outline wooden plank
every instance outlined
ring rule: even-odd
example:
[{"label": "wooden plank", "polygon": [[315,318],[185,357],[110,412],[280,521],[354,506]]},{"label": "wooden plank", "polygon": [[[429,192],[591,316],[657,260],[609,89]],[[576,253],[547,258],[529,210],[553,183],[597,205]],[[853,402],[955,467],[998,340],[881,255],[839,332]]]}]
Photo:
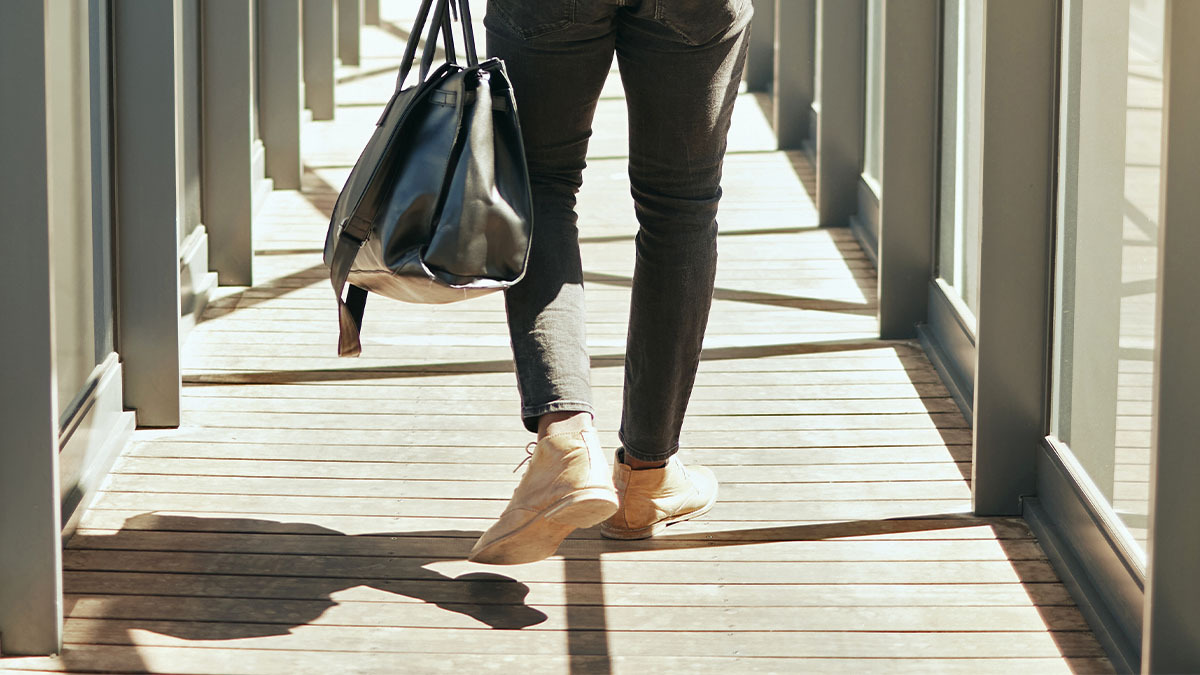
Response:
[{"label": "wooden plank", "polygon": [[[685,432],[685,444],[743,448],[851,446],[924,445],[939,443],[968,444],[972,438],[968,429],[924,430],[908,430],[903,433],[891,430],[867,429],[863,430],[768,431],[707,431]],[[404,446],[417,439],[422,446],[495,447],[523,447],[530,440],[528,432],[514,427],[510,429],[423,430],[415,440],[410,432],[401,430],[356,430],[352,435],[355,443],[367,445]],[[210,442],[237,441],[249,430],[215,428],[181,428],[170,434],[173,439]],[[251,433],[263,443],[289,443],[298,440],[296,432],[288,429],[256,428]],[[301,433],[312,444],[335,444],[349,440],[345,431],[312,429]],[[478,431],[489,431],[489,438],[480,439]]]},{"label": "wooden plank", "polygon": [[[567,581],[590,582],[653,583],[669,573],[672,583],[721,583],[828,584],[911,584],[1057,582],[1057,577],[1047,561],[1039,560],[963,560],[948,564],[943,561],[739,561],[719,560],[683,561],[599,556],[565,568],[561,559],[549,559],[519,567],[521,580],[557,582]],[[137,551],[73,550],[64,556],[64,570],[103,569],[109,571],[300,576],[326,578],[427,579],[430,569],[451,577],[489,569],[464,561],[471,544],[469,538],[461,538],[459,555],[451,559],[421,557],[308,555]]]},{"label": "wooden plank", "polygon": [[[969,539],[990,537],[998,540],[1027,539],[1033,536],[1025,521],[1014,518],[979,519],[965,513],[902,516],[868,521],[839,521],[813,520],[765,521],[751,525],[732,525],[717,518],[686,521],[672,526],[672,531],[654,541],[667,542],[700,539],[707,541],[789,541],[817,537],[859,538],[864,537],[887,537],[903,539]],[[128,530],[312,534],[313,527],[349,534],[377,534],[381,532],[414,533],[423,525],[452,523],[436,535],[471,537],[471,532],[454,530],[462,521],[428,519],[428,524],[416,519],[363,514],[361,523],[352,517],[333,514],[315,514],[303,522],[277,518],[278,514],[264,513],[229,514],[205,510],[184,511],[165,509],[151,513],[137,509],[114,509],[86,513],[80,524],[80,530]],[[600,539],[598,531],[588,529],[575,532],[571,537],[582,539]]]},{"label": "wooden plank", "polygon": [[[108,495],[145,494],[284,496],[385,499],[459,499],[465,493],[476,499],[508,500],[517,482],[481,481],[464,486],[464,480],[421,480],[354,478],[304,478],[172,475],[143,475],[113,474],[105,487]],[[850,501],[941,500],[970,499],[971,490],[960,475],[957,479],[938,481],[827,482],[801,481],[769,483],[722,483],[721,498],[730,501],[772,503]]]},{"label": "wooden plank", "polygon": [[[346,444],[317,446],[288,443],[267,445],[235,441],[219,443],[179,441],[138,442],[126,451],[128,457],[176,457],[200,459],[239,459],[244,460],[402,463],[413,467],[423,464],[448,464],[458,467],[468,463],[483,465],[498,464],[513,467],[525,457],[520,445],[483,452],[477,447],[440,447],[416,444],[402,448]],[[750,448],[744,449],[696,446],[691,444],[683,450],[684,456],[709,466],[771,467],[845,464],[898,463],[909,461],[926,464],[951,461],[958,465],[969,460],[971,451],[968,443],[947,445],[863,447]]]},{"label": "wooden plank", "polygon": [[[310,533],[313,526],[349,535],[376,535],[382,533],[398,536],[425,533],[473,539],[491,522],[491,518],[469,518],[362,514],[304,514],[303,519],[291,514],[246,511],[232,514],[199,509],[187,510],[160,509],[152,514],[140,509],[90,510],[81,523],[89,529],[116,530],[179,530]],[[890,533],[901,533],[910,538],[972,538],[960,523],[970,515],[962,512],[920,515],[914,513],[871,520],[848,521],[834,517],[821,519],[763,520],[751,522],[724,519],[719,512],[705,518],[676,524],[656,541],[765,541],[792,540],[824,534],[830,537],[886,536]],[[1027,526],[1008,521],[988,520],[991,537],[1001,540],[1030,538]],[[583,540],[601,540],[598,530],[589,529],[572,533],[571,538]]]},{"label": "wooden plank", "polygon": [[[435,603],[398,603],[315,600],[172,597],[169,603],[157,596],[64,596],[70,618],[86,619],[122,619],[152,621],[200,621],[224,624],[253,620],[258,623],[287,627],[337,626],[375,629],[422,628],[436,621],[445,629],[471,629],[506,611],[514,617],[495,617],[494,622],[517,620],[518,612],[540,621],[522,628],[523,632],[601,631],[608,627],[636,627],[649,633],[674,630],[680,617],[660,607],[612,605],[573,606],[570,616],[560,608],[527,605],[519,601],[490,610],[491,616],[476,617],[482,613],[465,591],[457,599]],[[897,631],[905,629],[968,632],[1042,632],[1049,626],[1061,631],[1086,630],[1086,624],[1076,607],[991,607],[985,614],[972,607],[889,607],[885,612],[873,607],[826,607],[817,612],[799,612],[791,607],[694,606],[687,609],[688,621],[705,627],[705,631],[739,633],[772,630],[783,633],[805,631]],[[407,593],[419,594],[419,589],[407,589]]]},{"label": "wooden plank", "polygon": [[[117,621],[107,622],[69,619],[67,626],[70,642],[94,651],[109,645],[109,658],[118,657],[117,670],[134,664],[166,666],[172,672],[199,672],[256,673],[247,650],[268,650],[264,655],[274,670],[299,669],[344,663],[347,650],[363,660],[364,667],[395,665],[396,654],[406,654],[405,659],[427,657],[429,665],[463,663],[462,646],[469,643],[479,654],[498,655],[496,659],[473,657],[477,663],[497,662],[507,672],[524,661],[512,654],[533,654],[538,659],[525,661],[532,667],[544,657],[551,666],[562,651],[563,633],[528,633],[521,631],[386,629],[362,631],[341,627],[314,627],[292,635],[244,638],[236,647],[179,649],[188,646],[189,640],[170,636],[181,631],[188,635],[221,635],[220,626],[189,623]],[[589,655],[609,659],[635,658],[626,672],[641,672],[635,666],[658,662],[665,665],[689,663],[698,656],[759,657],[823,658],[848,665],[846,672],[893,672],[911,659],[917,667],[906,672],[944,672],[964,657],[969,659],[959,673],[981,672],[991,658],[1008,660],[992,672],[1011,672],[1014,666],[1081,658],[1102,663],[1103,653],[1084,633],[929,634],[918,641],[909,633],[763,632],[738,634],[738,644],[722,648],[722,642],[705,633],[610,631],[580,631],[573,643],[575,658]],[[878,661],[848,657],[856,653],[873,654]],[[52,659],[30,660],[25,663],[53,665]],[[773,668],[787,670],[782,660],[772,662]],[[387,660],[369,659],[371,653],[386,656]],[[118,646],[136,644],[136,651]],[[1044,672],[1071,672],[1061,668]],[[868,670],[853,670],[855,664]]]},{"label": "wooden plank", "polygon": [[[307,667],[324,672],[340,672],[345,665],[341,654],[319,653],[311,656],[264,650],[250,660],[242,650],[145,647],[134,650],[128,647],[83,645],[70,648],[65,658],[34,658],[14,661],[12,668],[21,672],[58,672],[65,659],[97,663],[106,672],[144,672],[148,665],[168,666],[173,673],[211,673],[214,666],[231,675],[259,673],[264,668],[281,672],[300,672]],[[475,672],[508,672],[520,668],[533,668],[547,672],[600,672],[637,673],[661,667],[671,672],[708,673],[746,672],[774,673],[787,671],[795,663],[785,658],[672,656],[666,657],[630,657],[601,654],[576,656],[544,655],[522,658],[505,654],[484,660],[451,654],[417,655],[405,654],[404,662],[415,670],[471,670]],[[1104,658],[1013,657],[1008,659],[980,658],[925,659],[855,659],[842,658],[805,658],[805,664],[815,672],[882,673],[1008,673],[1018,670],[1047,673],[1109,672],[1112,668]],[[363,668],[368,671],[385,672],[397,663],[394,653],[364,655]]]},{"label": "wooden plank", "polygon": [[[780,415],[820,415],[836,412],[848,414],[862,414],[873,413],[881,415],[923,413],[944,414],[957,412],[958,408],[951,398],[914,398],[905,399],[855,399],[763,400],[693,401],[688,408],[689,421],[701,417],[721,416],[727,418],[727,422],[736,422],[746,417]],[[272,396],[266,391],[261,397],[243,396],[238,397],[192,396],[189,391],[183,400],[184,415],[188,416],[207,411],[218,412],[317,413],[328,412],[329,404],[324,400]],[[387,409],[395,414],[449,414],[432,408],[429,402],[399,399],[386,402]],[[511,418],[514,408],[509,400],[478,401],[471,409],[472,414],[501,414]]]},{"label": "wooden plank", "polygon": [[[1014,541],[1001,545],[998,541],[985,539],[906,539],[897,537],[829,540],[818,533],[806,534],[802,528],[793,528],[793,541],[760,542],[704,540],[677,540],[621,542],[568,540],[558,552],[565,559],[592,559],[602,555],[607,560],[700,561],[815,562],[918,561],[932,562],[989,561],[1005,555],[1011,560],[1045,560],[1045,556],[1032,540]],[[167,532],[155,530],[90,530],[72,539],[67,551],[74,556],[76,551],[157,551],[164,552],[352,556],[407,558],[453,559],[461,555],[464,537],[405,535],[349,537],[314,527],[312,534],[201,532]]]},{"label": "wooden plank", "polygon": [[[861,649],[879,656],[911,657],[913,648],[912,634],[892,633],[849,634],[830,632],[779,633],[775,632],[740,633],[736,644],[723,645],[706,633],[643,631],[619,632],[582,631],[575,647],[583,654],[607,653],[609,649],[630,654],[671,656],[684,655],[741,655],[836,656]],[[468,643],[480,653],[543,653],[561,650],[562,634],[548,634],[558,639],[546,640],[537,634],[520,631],[487,634],[477,630],[378,629],[369,632],[335,627],[314,627],[299,634],[269,639],[275,649],[294,649],[307,643],[312,653],[325,650],[312,649],[312,645],[339,645],[365,652],[374,637],[378,651],[414,652],[414,643],[424,653],[457,653]],[[963,652],[1015,657],[1036,655],[1101,656],[1097,647],[1074,635],[1051,636],[1044,634],[979,634],[945,633],[938,637],[928,636],[930,647],[924,655],[953,657]],[[118,644],[128,644],[129,638],[117,633],[129,622],[110,622],[97,626],[82,620],[69,620],[67,627],[67,639],[73,639],[77,630],[98,641],[102,639],[119,640]],[[219,633],[220,628],[189,625],[175,626],[166,622],[144,622],[151,630],[157,628],[168,635],[138,634],[138,645],[181,644],[181,639],[169,637],[171,628],[190,628],[192,633]]]},{"label": "wooden plank", "polygon": [[[246,477],[308,479],[360,479],[447,482],[453,481],[500,482],[513,487],[518,477],[510,471],[497,470],[507,464],[417,463],[397,459],[391,462],[339,461],[294,461],[275,459],[204,459],[130,456],[123,459],[111,472],[115,475],[222,477]],[[799,484],[807,482],[838,483],[862,483],[876,481],[962,481],[964,468],[943,458],[938,462],[786,465],[714,465],[723,487],[733,484]]]},{"label": "wooden plank", "polygon": [[[277,428],[298,431],[308,429],[342,429],[355,432],[366,430],[435,430],[446,425],[438,416],[413,414],[388,414],[364,411],[345,414],[338,412],[310,413],[220,412],[206,411],[201,414],[184,416],[182,423],[184,427],[200,426],[212,428]],[[688,427],[694,431],[718,431],[735,427],[748,431],[783,431],[847,429],[895,430],[899,432],[934,429],[938,430],[961,429],[967,426],[960,414],[953,413],[915,414],[838,415],[710,416],[697,419]],[[511,410],[503,414],[479,415],[470,413],[456,416],[465,429],[502,425],[512,420]]]},{"label": "wooden plank", "polygon": [[[350,406],[360,401],[381,401],[401,398],[397,388],[407,386],[419,390],[420,400],[437,401],[455,401],[469,405],[477,401],[491,401],[499,397],[516,400],[515,386],[483,387],[443,387],[430,385],[418,377],[402,379],[387,386],[380,385],[369,378],[343,382],[289,383],[254,382],[253,380],[269,380],[268,373],[258,377],[245,376],[241,379],[252,380],[244,384],[204,376],[188,377],[184,389],[188,396],[314,398],[346,401]],[[780,400],[906,398],[947,398],[947,391],[941,383],[891,384],[872,382],[856,382],[847,378],[843,383],[800,386],[796,385],[700,386],[693,391],[693,401],[735,401]],[[596,385],[593,389],[598,398],[619,393],[619,387]]]},{"label": "wooden plank", "polygon": [[[994,606],[1021,607],[1031,602],[1036,606],[1073,606],[1073,601],[1062,583],[1020,583],[907,585],[883,584],[813,584],[801,588],[784,584],[604,584],[602,592],[596,585],[579,582],[558,583],[522,581],[529,590],[525,603],[540,606],[566,606],[568,597],[574,605],[677,607],[685,597],[688,606],[789,607],[972,607],[977,608]],[[64,576],[64,591],[74,594],[289,599],[328,599],[331,585],[324,580],[301,577],[200,574],[196,575],[134,572],[72,571]],[[345,589],[337,591],[339,600],[394,603],[449,602],[463,598],[463,582],[449,579],[421,581],[420,599],[404,594],[413,591],[411,584],[399,580],[340,580]],[[509,604],[513,601],[506,593],[476,594],[475,601],[480,604]],[[382,599],[378,590],[390,594]]]},{"label": "wooden plank", "polygon": [[[369,372],[376,384],[393,384],[393,380],[416,376],[443,386],[492,386],[511,387],[513,383],[511,363],[503,361],[479,363],[465,368],[463,373],[448,372],[422,365],[405,366],[379,361],[379,365],[348,369],[345,362],[332,357],[324,359],[276,359],[260,357],[245,359],[238,357],[207,357],[205,371],[190,369],[184,374],[189,383],[200,381],[207,375],[236,378],[241,374],[269,381],[272,374],[277,381],[286,383],[293,373],[302,374],[316,380],[354,380],[358,373]],[[930,368],[918,370],[855,371],[851,373],[839,373],[798,371],[706,373],[698,378],[697,385],[726,387],[836,384],[847,380],[875,384],[940,384],[935,370]],[[597,386],[619,386],[624,376],[619,367],[595,369],[591,376]]]},{"label": "wooden plank", "polygon": [[[397,516],[489,519],[498,516],[507,500],[468,498],[433,499],[386,497],[320,497],[314,496],[226,494],[219,499],[217,506],[226,513],[273,513],[295,515],[335,514],[342,515],[367,514]],[[775,521],[783,510],[798,520],[853,519],[876,519],[967,512],[970,500],[956,499],[901,499],[818,501],[801,499],[787,502],[719,502],[713,509],[714,518],[743,521]],[[214,497],[203,494],[105,492],[98,497],[93,507],[97,510],[207,510],[214,506]]]}]

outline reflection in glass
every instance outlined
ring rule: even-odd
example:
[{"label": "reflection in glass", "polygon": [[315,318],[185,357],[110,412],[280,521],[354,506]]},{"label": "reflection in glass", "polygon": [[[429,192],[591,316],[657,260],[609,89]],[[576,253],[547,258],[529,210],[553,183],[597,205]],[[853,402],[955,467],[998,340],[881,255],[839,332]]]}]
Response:
[{"label": "reflection in glass", "polygon": [[1157,231],[1162,119],[1162,57],[1164,6],[1162,0],[1127,0],[1123,3],[1089,3],[1073,0],[1064,5],[1062,118],[1060,140],[1054,379],[1051,432],[1066,444],[1092,484],[1088,487],[1110,508],[1135,562],[1144,565],[1148,495],[1157,265]]},{"label": "reflection in glass", "polygon": [[983,27],[982,4],[973,0],[945,0],[943,20],[940,186],[938,252],[937,258],[938,276],[952,289],[965,310],[963,318],[972,328],[978,305],[978,280],[980,204],[979,179],[982,153]]}]

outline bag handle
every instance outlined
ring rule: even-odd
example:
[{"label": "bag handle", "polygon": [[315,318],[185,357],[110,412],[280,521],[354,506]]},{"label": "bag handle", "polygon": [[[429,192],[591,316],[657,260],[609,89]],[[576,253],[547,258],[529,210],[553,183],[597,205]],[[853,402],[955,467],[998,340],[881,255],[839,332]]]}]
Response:
[{"label": "bag handle", "polygon": [[[456,64],[453,30],[449,14],[454,14],[462,25],[464,47],[468,67],[475,67],[479,63],[469,5],[469,0],[423,0],[420,6],[402,58],[400,69],[397,77],[395,91],[401,91],[414,63],[418,63],[421,80],[426,78],[434,63],[438,34],[440,33],[445,48],[446,62]],[[431,23],[420,61],[415,60],[421,36],[425,29],[427,20]]]},{"label": "bag handle", "polygon": [[475,67],[479,65],[478,55],[477,55],[469,4],[471,0],[453,0],[459,7],[460,20],[462,25],[465,51],[467,59],[467,63],[469,67]]},{"label": "bag handle", "polygon": [[[453,32],[451,17],[461,25],[462,34],[468,67],[475,67],[479,65],[478,57],[475,44],[473,28],[469,4],[470,0],[446,0],[445,4],[450,14],[445,14],[441,26],[444,39],[449,46],[453,44]],[[454,48],[447,46],[447,61],[454,64]],[[432,52],[426,44],[426,53],[432,65]],[[439,0],[439,10],[444,11],[440,7],[442,3]]]},{"label": "bag handle", "polygon": [[449,11],[451,0],[437,0],[437,3],[429,35],[426,41],[420,64],[420,80],[424,81],[427,77],[435,59],[437,38],[439,30],[443,39],[446,59],[446,63],[456,63],[456,57],[452,30],[450,26],[450,15]]},{"label": "bag handle", "polygon": [[433,4],[433,0],[422,0],[415,18],[413,28],[409,35],[397,77],[396,90],[399,91],[402,87],[403,83],[411,69],[415,58],[419,42],[419,37],[424,30],[426,22]]}]

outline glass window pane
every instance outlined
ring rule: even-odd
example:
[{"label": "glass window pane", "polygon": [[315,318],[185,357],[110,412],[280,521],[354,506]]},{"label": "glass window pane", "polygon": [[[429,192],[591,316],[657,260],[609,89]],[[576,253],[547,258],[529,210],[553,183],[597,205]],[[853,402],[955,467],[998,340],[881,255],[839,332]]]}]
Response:
[{"label": "glass window pane", "polygon": [[114,331],[114,292],[115,280],[113,272],[111,144],[110,45],[109,0],[87,0],[89,9],[90,111],[91,157],[91,207],[93,262],[95,350],[96,363],[102,363],[115,348]]},{"label": "glass window pane", "polygon": [[249,71],[250,78],[249,87],[251,98],[251,138],[255,140],[261,140],[261,133],[259,103],[261,96],[259,89],[260,84],[258,76],[259,50],[261,42],[257,31],[265,29],[259,20],[258,3],[252,2],[250,8],[251,12],[250,51],[252,62]]},{"label": "glass window pane", "polygon": [[817,2],[814,9],[814,29],[813,33],[814,43],[814,57],[813,108],[820,113],[822,97],[822,83],[820,75],[822,71],[822,54],[823,50],[822,39],[823,32],[820,28],[823,18],[823,3]]},{"label": "glass window pane", "polygon": [[180,96],[183,109],[182,120],[183,129],[181,155],[183,177],[182,212],[178,222],[179,228],[179,239],[181,246],[201,222],[201,180],[202,170],[200,149],[201,145],[200,124],[202,113],[200,97],[200,0],[183,0],[181,11],[182,17],[182,68],[183,84]]},{"label": "glass window pane", "polygon": [[978,305],[978,255],[980,214],[979,179],[982,153],[983,29],[982,4],[971,0],[944,0],[942,88],[939,226],[937,273],[955,292],[970,316],[962,317],[972,326]]},{"label": "glass window pane", "polygon": [[882,0],[868,0],[867,9],[866,72],[866,86],[864,126],[864,151],[863,176],[878,191],[878,186],[882,184],[882,42],[883,35],[882,17]]},{"label": "glass window pane", "polygon": [[64,420],[76,406],[78,397],[97,364],[93,265],[94,261],[92,216],[92,140],[90,42],[87,0],[74,0],[70,2],[47,3],[47,44],[54,47],[46,49],[47,83],[47,110],[50,224],[53,247],[55,343],[59,414]]},{"label": "glass window pane", "polygon": [[1164,6],[1162,0],[1127,0],[1121,3],[1089,3],[1073,0],[1065,5],[1062,113],[1060,138],[1055,357],[1051,432],[1066,443],[1098,493],[1127,528],[1128,539],[1144,557],[1148,496],[1157,266],[1157,230],[1162,122],[1162,53]]}]

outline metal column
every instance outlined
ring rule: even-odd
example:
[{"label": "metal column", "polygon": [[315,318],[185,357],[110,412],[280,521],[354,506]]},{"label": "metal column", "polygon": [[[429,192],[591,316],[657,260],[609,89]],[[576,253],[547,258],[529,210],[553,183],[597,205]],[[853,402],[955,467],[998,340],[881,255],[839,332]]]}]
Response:
[{"label": "metal column", "polygon": [[863,132],[865,73],[865,29],[866,9],[864,0],[817,0],[817,29],[820,33],[820,55],[817,59],[816,77],[819,82],[819,113],[816,132],[817,205],[819,224],[823,226],[846,226],[858,209],[857,192],[863,152]]},{"label": "metal column", "polygon": [[880,226],[878,246],[879,331],[884,339],[914,338],[917,324],[926,320],[929,278],[932,269],[937,177],[938,45],[938,0],[909,0],[902,5],[883,2],[883,73],[882,194],[880,198]]},{"label": "metal column", "polygon": [[178,218],[181,211],[182,141],[181,85],[182,73],[182,21],[180,0],[146,3],[121,0],[114,5],[114,107],[117,219],[119,312],[117,333],[125,370],[125,407],[136,409],[138,425],[169,427],[179,425],[181,387],[179,352],[181,304]]},{"label": "metal column", "polygon": [[772,84],[774,63],[774,17],[776,0],[753,0],[754,13],[748,59],[744,78],[748,91],[764,92],[770,90]]},{"label": "metal column", "polygon": [[3,356],[4,388],[21,394],[7,398],[0,408],[4,442],[0,449],[0,647],[4,654],[48,654],[62,651],[62,590],[58,456],[58,406],[54,365],[53,282],[50,228],[47,146],[47,108],[46,17],[43,2],[0,3],[0,91],[5,92],[5,104],[0,107],[0,146],[7,150],[0,158],[5,177],[0,183],[0,201],[10,208],[6,225],[20,231],[6,243],[0,268],[0,311],[10,319],[0,335],[0,352]]},{"label": "metal column", "polygon": [[1009,0],[986,3],[982,144],[979,289],[974,405],[973,508],[978,515],[1020,515],[1021,497],[1035,492],[1035,452],[1046,431],[1051,244],[1053,231],[1054,158],[1058,7],[1042,0]]},{"label": "metal column", "polygon": [[218,274],[223,285],[252,285],[252,240],[251,233],[256,178],[252,152],[255,140],[253,126],[253,4],[238,0],[207,0],[202,4],[203,20],[202,48],[203,116],[203,199],[204,221],[209,233],[209,264]]},{"label": "metal column", "polygon": [[352,66],[360,66],[360,29],[363,13],[363,0],[337,0],[337,53],[343,65]]},{"label": "metal column", "polygon": [[302,12],[303,36],[303,77],[305,88],[305,106],[310,109],[314,120],[333,120],[335,111],[335,63],[337,47],[336,30],[336,14],[333,0],[303,0]]},{"label": "metal column", "polygon": [[301,0],[258,0],[260,22],[258,55],[261,135],[266,149],[265,174],[273,180],[275,187],[285,189],[299,189],[301,174],[300,126],[303,103],[301,44]]},{"label": "metal column", "polygon": [[1195,410],[1200,397],[1200,314],[1196,310],[1196,300],[1200,295],[1200,271],[1195,260],[1200,247],[1200,195],[1195,182],[1200,173],[1200,59],[1200,4],[1190,0],[1167,0],[1166,31],[1164,58],[1164,142],[1159,234],[1159,260],[1155,396],[1147,576],[1142,673],[1200,672],[1200,534],[1195,519],[1200,510],[1200,492],[1195,484],[1200,474],[1200,417]]},{"label": "metal column", "polygon": [[813,142],[810,132],[812,107],[814,103],[814,0],[775,0],[773,23],[774,59],[772,67],[773,118],[779,149],[800,149],[805,142]]}]

